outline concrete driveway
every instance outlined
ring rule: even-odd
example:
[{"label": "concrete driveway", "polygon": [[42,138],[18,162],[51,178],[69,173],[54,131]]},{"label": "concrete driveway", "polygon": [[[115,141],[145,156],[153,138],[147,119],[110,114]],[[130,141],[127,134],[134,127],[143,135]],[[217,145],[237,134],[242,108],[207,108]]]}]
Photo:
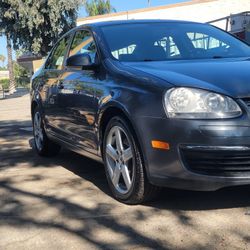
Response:
[{"label": "concrete driveway", "polygon": [[225,189],[214,192],[197,192],[179,191],[164,189],[158,200],[144,205],[136,206],[126,206],[111,198],[105,178],[103,166],[91,160],[65,150],[54,158],[43,158],[36,156],[32,148],[32,137],[29,104],[29,97],[26,93],[10,99],[0,100],[0,249],[161,249],[250,249],[250,187],[240,187]]}]

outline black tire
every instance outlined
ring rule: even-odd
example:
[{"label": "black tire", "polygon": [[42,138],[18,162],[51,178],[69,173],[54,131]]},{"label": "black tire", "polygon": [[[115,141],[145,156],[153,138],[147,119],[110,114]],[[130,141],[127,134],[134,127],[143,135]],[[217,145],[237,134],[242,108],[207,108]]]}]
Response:
[{"label": "black tire", "polygon": [[[124,118],[117,116],[111,119],[108,124],[105,130],[104,138],[103,143],[103,159],[105,167],[105,171],[108,183],[114,197],[119,201],[128,204],[140,204],[144,202],[148,201],[152,199],[157,195],[160,188],[150,184],[147,178],[140,151],[138,143],[132,129],[131,129],[129,125]],[[115,166],[118,161],[112,159],[106,149],[107,149],[108,145],[110,146],[108,138],[114,138],[112,135],[112,130],[116,129],[117,127],[121,129],[122,132],[124,132],[124,139],[126,135],[131,146],[133,154],[133,158],[130,160],[133,161],[133,168],[131,168],[129,172],[131,176],[131,186],[126,193],[122,193],[116,189],[120,187],[116,188],[113,183],[110,172],[110,159],[114,162]],[[123,174],[120,174],[122,177],[123,179]],[[116,141],[116,136],[115,139],[111,139]],[[118,177],[118,183],[120,179]],[[117,186],[120,186],[119,182]],[[132,171],[134,171],[132,175]],[[115,144],[114,147],[115,150]],[[118,152],[118,150],[115,151]],[[115,171],[112,172],[115,173]]]},{"label": "black tire", "polygon": [[[44,127],[44,125],[41,113],[38,107],[38,105],[34,110],[32,117],[33,130],[34,142],[34,147],[38,155],[43,156],[49,157],[57,155],[60,152],[61,146],[52,141],[47,137]],[[35,124],[36,120],[36,116],[39,116],[40,118],[40,132],[42,136],[42,139],[39,144],[37,137],[37,129],[36,131],[37,125]]]}]

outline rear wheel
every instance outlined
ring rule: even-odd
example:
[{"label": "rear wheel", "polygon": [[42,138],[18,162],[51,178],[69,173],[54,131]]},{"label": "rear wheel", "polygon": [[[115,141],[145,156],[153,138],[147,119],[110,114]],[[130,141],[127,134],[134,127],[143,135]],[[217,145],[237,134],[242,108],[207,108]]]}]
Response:
[{"label": "rear wheel", "polygon": [[158,190],[159,189],[148,182],[140,152],[132,131],[126,121],[120,117],[113,117],[107,125],[105,132],[103,144],[103,155],[106,175],[107,177],[108,183],[115,198],[122,202],[129,204],[139,204],[154,197]]},{"label": "rear wheel", "polygon": [[44,129],[44,125],[41,114],[38,107],[36,107],[33,114],[33,126],[34,142],[34,146],[37,152],[40,156],[53,156],[59,153],[61,147],[59,145],[52,141],[48,138]]}]

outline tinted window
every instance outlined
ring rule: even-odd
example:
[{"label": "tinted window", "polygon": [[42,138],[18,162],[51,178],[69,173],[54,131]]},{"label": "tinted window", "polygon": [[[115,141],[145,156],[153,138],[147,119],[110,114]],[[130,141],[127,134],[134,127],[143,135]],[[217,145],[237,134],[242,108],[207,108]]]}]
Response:
[{"label": "tinted window", "polygon": [[89,31],[85,30],[80,30],[82,31],[77,31],[74,37],[72,44],[70,48],[69,56],[71,56],[77,54],[86,53],[90,55],[92,62],[93,63],[94,63],[97,50],[96,51],[96,46],[92,35]]},{"label": "tinted window", "polygon": [[112,56],[121,61],[148,61],[171,60],[202,59],[232,57],[246,57],[250,56],[250,47],[246,44],[235,38],[227,33],[220,30],[210,25],[190,23],[171,22],[165,23],[160,22],[158,23],[139,23],[104,26],[102,30]]},{"label": "tinted window", "polygon": [[173,39],[173,37],[169,36],[167,37],[165,37],[159,40],[154,43],[154,46],[161,46],[165,51],[167,57],[169,58],[173,58],[173,57],[177,58],[180,57],[180,52],[176,44]]},{"label": "tinted window", "polygon": [[68,36],[59,41],[59,42],[56,46],[51,55],[48,59],[47,63],[46,64],[46,68],[49,69],[54,69],[61,70],[63,66],[64,58],[65,54],[67,50],[70,39],[70,36]]}]

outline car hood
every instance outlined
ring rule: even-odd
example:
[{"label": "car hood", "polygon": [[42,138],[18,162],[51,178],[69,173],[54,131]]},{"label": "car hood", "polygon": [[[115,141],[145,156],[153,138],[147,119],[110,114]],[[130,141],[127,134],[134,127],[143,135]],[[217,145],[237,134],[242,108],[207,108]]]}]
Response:
[{"label": "car hood", "polygon": [[225,59],[193,60],[172,61],[144,62],[122,62],[127,66],[131,67],[135,69],[155,76],[176,86],[191,87],[195,87],[210,90],[228,95],[237,98],[246,97],[250,97],[250,58],[244,58],[230,59]]}]

